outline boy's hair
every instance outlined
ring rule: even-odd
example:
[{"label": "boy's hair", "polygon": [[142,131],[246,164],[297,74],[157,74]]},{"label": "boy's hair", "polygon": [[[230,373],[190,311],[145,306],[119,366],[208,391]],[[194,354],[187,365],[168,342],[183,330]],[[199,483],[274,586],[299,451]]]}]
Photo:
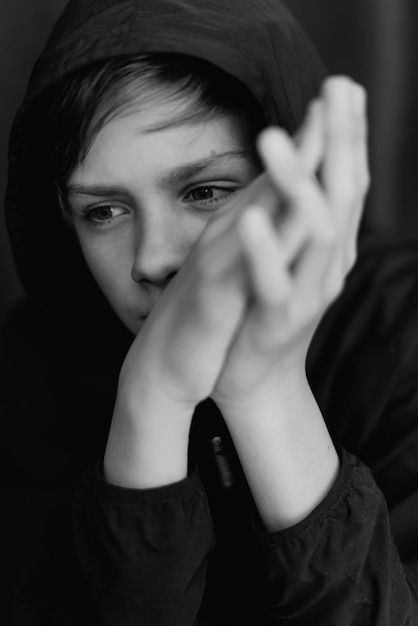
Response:
[{"label": "boy's hair", "polygon": [[[115,117],[128,112],[132,108],[147,102],[147,98],[157,96],[166,102],[173,101],[173,116],[161,125],[162,129],[178,123],[201,121],[216,115],[234,114],[241,117],[249,147],[253,147],[256,135],[265,124],[261,108],[251,93],[240,81],[206,61],[180,54],[159,53],[138,56],[133,58],[119,58],[92,65],[82,71],[66,76],[46,92],[32,108],[26,118],[26,130],[28,155],[33,164],[39,164],[64,195],[66,182],[76,166],[83,162],[95,138],[106,123]],[[174,102],[180,98],[183,102],[190,101],[190,105],[179,107],[177,114]]]}]

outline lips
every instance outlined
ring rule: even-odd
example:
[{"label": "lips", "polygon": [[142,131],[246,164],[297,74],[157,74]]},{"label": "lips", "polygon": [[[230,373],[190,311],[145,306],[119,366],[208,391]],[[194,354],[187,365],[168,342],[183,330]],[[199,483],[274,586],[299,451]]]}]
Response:
[{"label": "lips", "polygon": [[163,292],[163,290],[157,290],[159,291],[155,291],[152,295],[148,297],[148,301],[146,302],[147,306],[148,307],[144,310],[140,311],[139,316],[139,320],[143,321],[148,318],[148,317],[154,308],[157,303]]},{"label": "lips", "polygon": [[135,318],[142,323],[148,318],[157,303],[163,292],[163,289],[155,289],[152,294],[146,293],[147,297],[142,299],[141,305],[135,312]]}]

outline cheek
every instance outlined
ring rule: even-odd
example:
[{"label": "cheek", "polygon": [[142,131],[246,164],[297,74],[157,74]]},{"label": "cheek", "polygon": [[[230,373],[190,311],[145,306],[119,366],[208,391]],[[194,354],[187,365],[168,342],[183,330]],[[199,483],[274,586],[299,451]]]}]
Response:
[{"label": "cheek", "polygon": [[196,244],[211,218],[213,217],[214,213],[208,212],[199,212],[193,213],[188,211],[184,211],[183,214],[177,215],[176,221],[171,224],[168,236],[170,238],[174,238],[177,243],[178,248],[183,250],[184,260],[185,260],[192,249]]},{"label": "cheek", "polygon": [[108,299],[112,301],[123,291],[123,286],[129,283],[131,265],[132,261],[129,257],[129,249],[125,246],[117,245],[117,242],[111,242],[104,238],[99,238],[92,240],[90,238],[81,236],[79,240],[80,245],[84,258],[89,269],[94,278]]}]

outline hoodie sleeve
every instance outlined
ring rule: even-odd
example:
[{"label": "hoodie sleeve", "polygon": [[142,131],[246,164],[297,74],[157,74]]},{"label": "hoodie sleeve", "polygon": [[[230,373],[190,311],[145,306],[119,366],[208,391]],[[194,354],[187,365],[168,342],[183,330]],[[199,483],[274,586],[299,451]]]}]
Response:
[{"label": "hoodie sleeve", "polygon": [[[379,626],[411,626],[418,623],[418,577],[402,562],[393,538],[386,501],[368,468],[355,457],[341,450],[341,469],[336,482],[325,500],[304,520],[295,526],[280,532],[269,534],[260,529],[255,530],[255,541],[265,593],[265,605],[269,619],[268,624],[284,624],[303,626],[308,624],[346,626],[368,625]],[[404,531],[411,533],[414,520],[404,517]]]},{"label": "hoodie sleeve", "polygon": [[76,552],[102,624],[141,624],[176,625],[193,624],[201,602],[205,584],[206,554],[213,546],[213,530],[205,493],[195,473],[181,482],[155,489],[140,490],[119,488],[106,482],[97,469],[85,477],[76,495],[73,506],[73,521]]},{"label": "hoodie sleeve", "polygon": [[[12,568],[16,567],[10,623],[17,626],[128,626],[135,624],[182,626],[194,624],[201,603],[205,585],[207,552],[213,547],[212,522],[197,474],[193,474],[182,482],[156,489],[141,491],[124,489],[105,483],[95,469],[84,476],[72,502],[68,489],[29,483],[7,490],[2,486],[2,494],[13,510],[13,524],[1,524],[6,534],[6,549],[2,550],[3,562],[8,568],[8,576],[12,577]],[[10,581],[6,580],[2,590],[7,590]]]}]

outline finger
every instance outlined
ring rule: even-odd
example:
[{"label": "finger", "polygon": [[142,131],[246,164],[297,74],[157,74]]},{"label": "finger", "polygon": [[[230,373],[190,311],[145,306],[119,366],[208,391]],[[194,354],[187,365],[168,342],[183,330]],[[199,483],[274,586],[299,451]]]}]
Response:
[{"label": "finger", "polygon": [[333,235],[332,225],[329,219],[329,215],[326,204],[317,180],[306,172],[296,147],[284,131],[277,128],[269,128],[261,133],[258,139],[258,147],[261,157],[272,182],[277,188],[279,193],[283,195],[288,207],[288,214],[295,213],[295,218],[307,221],[310,230],[317,236],[326,238]]},{"label": "finger", "polygon": [[307,173],[302,163],[296,148],[286,134],[276,129],[269,129],[260,136],[259,143],[260,153],[273,182],[280,190],[286,200],[287,208],[285,213],[277,227],[280,233],[283,250],[288,266],[291,267],[301,252],[308,244],[311,238],[321,241],[334,240],[334,232],[335,228],[330,217],[330,213],[318,181],[315,177]]},{"label": "finger", "polygon": [[323,88],[324,114],[325,155],[321,173],[321,179],[334,216],[341,244],[336,250],[331,269],[329,281],[334,284],[339,281],[341,272],[346,273],[354,261],[356,254],[357,234],[364,201],[367,152],[365,144],[365,97],[364,90],[350,79],[343,77],[335,77],[326,81]]},{"label": "finger", "polygon": [[280,239],[275,231],[267,214],[258,207],[252,207],[242,216],[239,225],[239,232],[248,263],[252,293],[255,301],[250,319],[257,323],[252,325],[252,336],[254,341],[265,350],[271,350],[279,342],[287,340],[313,323],[317,323],[320,316],[341,288],[342,276],[330,293],[326,280],[329,264],[333,254],[333,247],[330,241],[325,242],[311,241],[302,254],[292,275],[286,268],[286,261],[280,248]]},{"label": "finger", "polygon": [[323,157],[324,151],[324,126],[323,103],[321,99],[316,99],[309,105],[306,117],[301,128],[295,136],[295,142],[299,150],[299,154],[306,171],[313,175],[318,169]]},{"label": "finger", "polygon": [[[321,98],[317,98],[310,103],[305,119],[301,128],[295,136],[295,142],[298,148],[299,156],[304,167],[308,174],[313,175],[317,172],[324,157],[324,149],[325,145],[324,136],[324,104]],[[289,212],[286,219],[281,222],[280,229],[281,236],[286,243],[287,256],[290,263],[295,263],[301,252],[306,245],[309,235],[309,227],[305,220],[295,219],[295,212]]]},{"label": "finger", "polygon": [[353,83],[351,90],[351,104],[353,131],[354,155],[354,164],[356,180],[358,186],[363,193],[368,188],[369,180],[368,153],[367,137],[368,133],[367,122],[367,95],[365,89],[359,84]]},{"label": "finger", "polygon": [[312,322],[317,322],[319,317],[341,290],[345,276],[339,262],[336,267],[332,265],[335,261],[335,245],[330,242],[311,241],[297,260],[293,273],[293,297],[289,307],[289,318],[294,328],[299,329]]},{"label": "finger", "polygon": [[268,174],[264,172],[254,179],[248,187],[242,190],[235,198],[213,213],[204,231],[204,236],[206,240],[211,240],[219,236],[223,236],[229,229],[234,229],[236,222],[240,217],[243,211],[250,206],[256,204],[269,212],[272,216],[280,214],[281,210],[281,199]]},{"label": "finger", "polygon": [[288,300],[291,283],[286,266],[286,262],[271,220],[266,212],[260,207],[254,206],[247,209],[239,220],[238,229],[248,267],[251,292],[258,305],[266,310],[277,310]]},{"label": "finger", "polygon": [[366,197],[370,182],[368,155],[367,101],[367,96],[365,90],[359,85],[355,85],[352,96],[353,123],[355,127],[356,137],[354,151],[354,163],[358,197],[354,205],[349,222],[348,237],[345,254],[345,265],[347,270],[351,268],[356,258],[358,233]]},{"label": "finger", "polygon": [[357,181],[354,154],[356,137],[353,122],[353,113],[351,101],[353,84],[351,80],[345,77],[335,77],[325,82],[322,90],[324,102],[325,157],[321,170],[321,177],[325,191],[337,220],[341,223],[347,222],[348,214],[347,207],[351,206],[357,190]]}]

